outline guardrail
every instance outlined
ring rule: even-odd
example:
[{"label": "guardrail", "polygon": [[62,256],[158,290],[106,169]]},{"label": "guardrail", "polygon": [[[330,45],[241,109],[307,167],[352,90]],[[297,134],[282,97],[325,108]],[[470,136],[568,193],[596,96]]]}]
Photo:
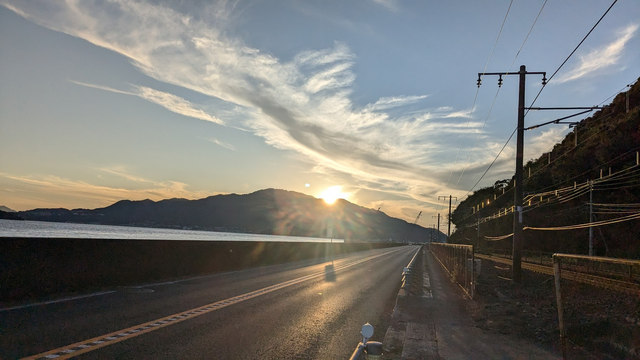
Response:
[{"label": "guardrail", "polygon": [[473,299],[475,291],[475,278],[479,275],[480,267],[476,262],[473,245],[446,244],[442,243],[431,243],[430,248],[432,253],[440,262],[443,266],[462,288],[466,292],[469,297]]},{"label": "guardrail", "polygon": [[411,284],[413,281],[413,276],[415,272],[415,266],[417,262],[418,255],[421,254],[422,246],[420,248],[414,255],[408,264],[403,270],[402,283],[401,289],[404,289],[407,294],[408,294]]},{"label": "guardrail", "polygon": [[421,256],[424,246],[421,246],[404,269],[402,273],[401,287],[396,298],[396,303],[392,315],[393,318],[396,318],[404,307],[404,302],[406,298],[409,294],[411,286],[418,263],[423,264],[419,261],[423,258]]},{"label": "guardrail", "polygon": [[[566,343],[567,339],[564,321],[564,306],[561,289],[561,278],[567,278],[585,282],[584,279],[590,279],[588,283],[618,291],[640,296],[640,261],[623,259],[563,254],[553,254],[553,264],[558,315],[562,355],[566,359]],[[619,278],[608,278],[598,276],[604,274],[614,275]],[[619,279],[622,273],[626,273],[626,279]],[[571,275],[566,277],[565,273]]]}]

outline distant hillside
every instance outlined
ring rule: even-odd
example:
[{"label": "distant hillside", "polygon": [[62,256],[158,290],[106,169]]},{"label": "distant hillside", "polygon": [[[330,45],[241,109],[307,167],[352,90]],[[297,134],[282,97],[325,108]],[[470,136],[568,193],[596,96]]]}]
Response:
[{"label": "distant hillside", "polygon": [[0,211],[7,212],[9,213],[16,212],[16,211],[5,206],[1,205],[0,206]]},{"label": "distant hillside", "polygon": [[30,220],[152,227],[267,234],[345,239],[350,240],[372,240],[387,241],[391,239],[402,241],[424,242],[429,240],[431,229],[427,229],[387,215],[382,212],[362,207],[341,199],[330,205],[319,199],[303,194],[286,190],[266,189],[243,195],[234,194],[213,196],[197,200],[171,199],[155,202],[150,200],[134,201],[124,200],[107,207],[92,210],[82,209],[38,209],[16,213],[26,220]]},{"label": "distant hillside", "polygon": [[[618,94],[612,103],[577,124],[569,134],[548,153],[529,161],[524,168],[524,190],[526,199],[523,220],[525,226],[558,228],[568,225],[589,223],[589,181],[593,179],[593,221],[615,220],[621,217],[640,213],[640,167],[638,163],[638,152],[640,148],[640,82],[636,82],[628,91]],[[513,192],[514,184],[512,179],[498,181],[492,186],[480,189],[460,203],[452,215],[452,221],[458,229],[452,236],[452,241],[461,242],[477,241],[476,222],[496,214],[500,217],[480,223],[481,247],[510,248],[511,238],[499,241],[486,241],[485,236],[496,237],[513,233],[513,213],[503,216],[513,205]],[[640,258],[640,218],[609,225],[593,228],[594,249],[597,255]],[[557,251],[584,254],[588,252],[588,228],[572,230],[525,231],[525,249],[553,252]],[[627,113],[627,100],[630,108]]]}]

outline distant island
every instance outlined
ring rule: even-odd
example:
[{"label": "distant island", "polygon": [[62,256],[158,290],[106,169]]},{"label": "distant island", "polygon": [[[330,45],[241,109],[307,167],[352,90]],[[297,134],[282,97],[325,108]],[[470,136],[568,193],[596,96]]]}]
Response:
[{"label": "distant island", "polygon": [[[123,200],[104,208],[91,209],[37,209],[12,213],[7,213],[26,220],[149,227],[279,235],[345,239],[345,241],[387,241],[428,242],[434,230],[391,217],[380,211],[363,207],[341,199],[330,205],[320,199],[301,193],[277,189],[266,189],[247,194],[216,195],[197,200],[177,199],[170,199],[158,201],[146,200],[137,201]],[[444,242],[447,236],[439,231],[438,236],[434,235],[434,241]]]}]

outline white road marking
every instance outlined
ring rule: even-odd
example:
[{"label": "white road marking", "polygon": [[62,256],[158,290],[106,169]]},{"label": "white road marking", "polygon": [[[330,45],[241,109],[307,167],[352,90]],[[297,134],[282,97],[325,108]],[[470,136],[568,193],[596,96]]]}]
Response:
[{"label": "white road marking", "polygon": [[0,308],[0,312],[26,308],[37,306],[47,305],[57,303],[69,301],[86,298],[91,297],[104,295],[116,292],[117,291],[113,290],[109,291],[100,292],[89,294],[70,297],[47,301],[27,304],[23,305],[16,306],[4,308]]},{"label": "white road marking", "polygon": [[[66,346],[28,357],[23,359],[60,358],[65,359],[98,349],[118,342],[174,324],[229,306],[293,285],[309,280],[324,276],[326,272],[322,271],[314,273],[257,290],[196,308],[138,325]],[[395,249],[370,256],[357,260],[352,260],[343,265],[336,266],[335,272],[341,270],[352,267],[373,259],[400,251],[399,249]],[[74,350],[73,354],[65,353],[66,350]],[[157,324],[160,324],[156,327],[151,327]],[[100,343],[96,343],[99,339]]]}]

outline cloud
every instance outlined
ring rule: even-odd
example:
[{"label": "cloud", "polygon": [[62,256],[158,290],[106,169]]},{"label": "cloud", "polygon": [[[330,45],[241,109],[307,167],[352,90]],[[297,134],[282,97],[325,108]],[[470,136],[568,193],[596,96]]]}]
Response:
[{"label": "cloud", "polygon": [[68,81],[81,86],[97,89],[121,94],[137,96],[137,94],[136,93],[119,90],[110,87],[92,84],[86,83],[81,82],[73,80],[68,80]]},{"label": "cloud", "polygon": [[580,63],[565,75],[556,80],[558,83],[562,83],[578,79],[584,76],[592,75],[596,71],[610,67],[619,63],[623,51],[628,41],[634,37],[639,25],[637,24],[632,24],[620,31],[616,40],[609,44],[593,50],[580,58]]},{"label": "cloud", "polygon": [[217,140],[219,139],[211,138],[202,138],[205,140],[211,142],[229,150],[235,151],[236,150],[234,146],[228,143]]},{"label": "cloud", "polygon": [[3,186],[0,190],[3,200],[12,204],[20,204],[15,207],[24,210],[43,206],[50,207],[78,208],[79,204],[91,208],[107,206],[120,200],[126,199],[137,200],[150,199],[156,201],[169,198],[199,199],[213,194],[206,192],[187,190],[187,184],[175,181],[162,182],[160,183],[144,179],[127,173],[120,168],[101,170],[122,177],[135,182],[150,184],[140,189],[133,189],[92,184],[84,181],[72,180],[52,175],[40,176],[35,175],[27,176],[4,173],[0,173],[0,184],[4,185],[8,184],[14,190],[10,192]]},{"label": "cloud", "polygon": [[383,6],[384,7],[391,11],[398,11],[399,7],[397,0],[372,0],[376,3]]},{"label": "cloud", "polygon": [[[225,114],[225,126],[249,130],[272,146],[297,153],[317,171],[336,177],[342,177],[363,188],[408,196],[416,201],[429,204],[432,195],[451,191],[444,188],[442,180],[450,174],[452,165],[449,158],[451,140],[468,131],[483,135],[482,124],[473,120],[470,110],[455,109],[445,106],[434,109],[414,109],[426,102],[427,95],[383,97],[369,104],[355,104],[351,97],[356,79],[353,67],[358,58],[345,43],[336,42],[330,48],[301,51],[289,61],[284,61],[260,50],[248,46],[238,39],[228,37],[224,27],[236,3],[218,4],[209,19],[206,11],[198,15],[186,15],[169,7],[140,2],[86,0],[79,2],[48,1],[46,7],[18,1],[12,2],[9,8],[41,26],[74,36],[127,57],[140,72],[156,80],[209,96],[214,101],[230,105],[227,110],[236,114]],[[121,91],[102,86],[74,82],[80,85],[140,97],[183,115],[221,124],[220,120],[181,97],[142,86],[133,86],[130,91]],[[479,158],[490,162],[493,158],[488,154],[501,145],[487,141],[477,153]],[[413,104],[412,112],[396,114],[389,110]],[[398,5],[392,1],[383,1],[379,3],[390,9]],[[209,140],[221,146],[229,145],[213,139]]]},{"label": "cloud", "polygon": [[144,99],[159,105],[175,113],[189,117],[212,122],[218,124],[224,124],[221,120],[208,114],[202,110],[195,107],[188,101],[175,95],[142,86],[134,86],[137,90],[136,95]]},{"label": "cloud", "polygon": [[429,95],[423,95],[419,96],[408,96],[388,97],[384,97],[379,99],[376,103],[368,105],[365,109],[372,111],[376,111],[385,110],[396,107],[399,107],[415,103],[427,97]]},{"label": "cloud", "polygon": [[196,107],[190,102],[178,96],[168,93],[156,90],[148,87],[140,86],[133,86],[134,90],[133,92],[124,91],[100,85],[90,84],[72,80],[69,81],[78,85],[121,94],[136,96],[161,106],[170,111],[185,116],[211,122],[222,125],[223,121],[211,115]]}]

